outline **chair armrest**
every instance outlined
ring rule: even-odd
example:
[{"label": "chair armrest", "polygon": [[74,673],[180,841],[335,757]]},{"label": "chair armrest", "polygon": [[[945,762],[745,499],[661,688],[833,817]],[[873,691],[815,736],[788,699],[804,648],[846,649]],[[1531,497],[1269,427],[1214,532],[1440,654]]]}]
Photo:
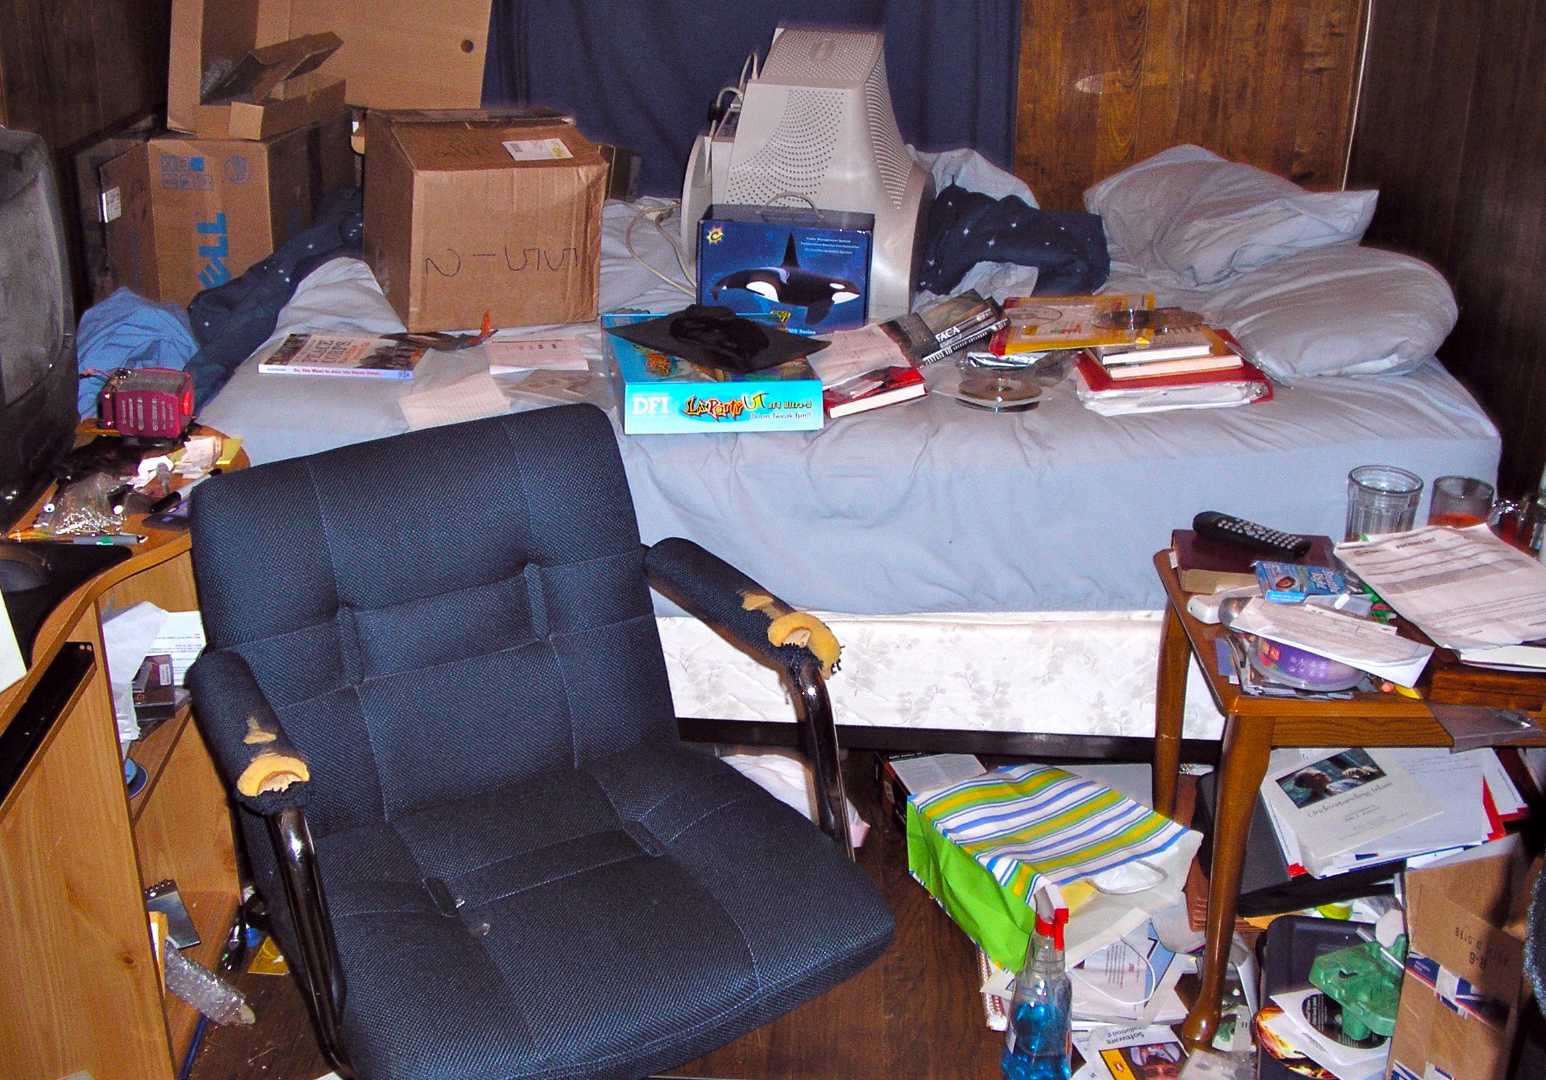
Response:
[{"label": "chair armrest", "polygon": [[229,650],[206,650],[190,668],[187,677],[200,725],[214,755],[239,800],[245,807],[265,815],[305,803],[306,782],[310,779],[309,763],[286,737],[280,723],[244,658]]},{"label": "chair armrest", "polygon": [[813,615],[795,610],[740,571],[690,540],[670,537],[651,546],[645,553],[645,572],[651,586],[760,661],[796,676],[803,661],[813,658],[819,663],[822,677],[830,677],[837,669],[841,645],[828,627]]}]

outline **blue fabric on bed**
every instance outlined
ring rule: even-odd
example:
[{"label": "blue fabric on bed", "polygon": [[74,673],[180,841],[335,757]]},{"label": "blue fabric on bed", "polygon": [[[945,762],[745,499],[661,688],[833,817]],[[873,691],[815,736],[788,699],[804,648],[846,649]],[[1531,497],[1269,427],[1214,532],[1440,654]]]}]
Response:
[{"label": "blue fabric on bed", "polygon": [[78,413],[83,418],[96,413],[98,395],[109,371],[120,368],[157,367],[183,369],[197,349],[186,312],[176,304],[151,301],[123,286],[82,314],[76,337],[77,364],[81,374],[78,386]]},{"label": "blue fabric on bed", "polygon": [[942,295],[951,294],[971,267],[982,261],[1015,263],[1039,270],[1034,293],[1052,295],[1075,295],[1093,293],[1105,282],[1111,266],[1100,217],[1082,212],[1041,210],[1012,195],[998,198],[953,185],[938,193],[929,215],[918,288]]},{"label": "blue fabric on bed", "polygon": [[361,191],[351,188],[325,195],[312,227],[293,237],[274,253],[229,282],[197,294],[188,306],[193,332],[202,345],[186,366],[193,376],[196,405],[202,406],[212,400],[234,371],[272,332],[280,312],[310,271],[342,253],[358,253],[363,229]]}]

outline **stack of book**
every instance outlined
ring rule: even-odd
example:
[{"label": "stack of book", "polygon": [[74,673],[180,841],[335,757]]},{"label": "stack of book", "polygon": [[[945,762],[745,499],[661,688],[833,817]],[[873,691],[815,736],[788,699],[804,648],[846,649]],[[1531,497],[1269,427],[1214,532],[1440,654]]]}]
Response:
[{"label": "stack of book", "polygon": [[1447,748],[1275,750],[1260,797],[1289,877],[1309,876],[1324,878],[1375,866],[1430,861],[1504,836],[1504,823],[1524,816],[1527,805],[1494,751],[1488,747],[1455,754]]},{"label": "stack of book", "polygon": [[1244,358],[1239,344],[1227,331],[1201,325],[1190,328],[1157,332],[1141,343],[1093,346],[1079,352],[1076,369],[1078,398],[1088,409],[1106,415],[1188,408],[1218,408],[1271,400],[1273,387],[1263,372]]}]

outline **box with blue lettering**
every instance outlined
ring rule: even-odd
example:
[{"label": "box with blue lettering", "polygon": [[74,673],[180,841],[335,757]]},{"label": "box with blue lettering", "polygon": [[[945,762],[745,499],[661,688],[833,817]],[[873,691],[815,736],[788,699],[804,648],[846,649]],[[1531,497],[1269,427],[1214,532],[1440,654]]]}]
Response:
[{"label": "box with blue lettering", "polygon": [[195,294],[236,277],[313,223],[313,209],[326,191],[356,184],[347,114],[333,120],[262,140],[156,137],[101,166],[101,211],[110,266],[118,281],[144,296],[185,306]]}]

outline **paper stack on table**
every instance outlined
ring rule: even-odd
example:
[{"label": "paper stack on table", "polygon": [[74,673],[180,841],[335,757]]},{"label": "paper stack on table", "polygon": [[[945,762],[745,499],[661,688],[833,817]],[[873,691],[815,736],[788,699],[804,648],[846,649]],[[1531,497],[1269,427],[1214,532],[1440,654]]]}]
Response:
[{"label": "paper stack on table", "polygon": [[1426,861],[1502,837],[1504,823],[1526,813],[1525,802],[1492,749],[1486,748],[1456,754],[1443,747],[1420,748],[1280,750],[1271,755],[1261,800],[1291,875],[1333,876],[1349,870],[1401,860]]}]

